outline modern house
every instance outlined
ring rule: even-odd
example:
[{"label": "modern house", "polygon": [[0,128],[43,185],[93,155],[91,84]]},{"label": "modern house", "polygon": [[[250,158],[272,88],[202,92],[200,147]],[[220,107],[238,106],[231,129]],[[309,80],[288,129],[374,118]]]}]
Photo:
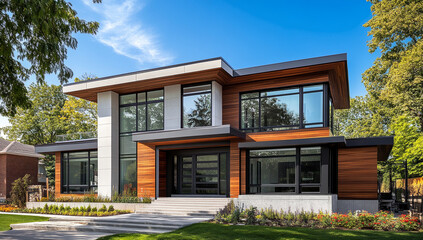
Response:
[{"label": "modern house", "polygon": [[45,181],[45,177],[40,176],[40,171],[42,167],[39,164],[39,158],[43,158],[44,156],[35,152],[34,146],[20,143],[16,141],[8,141],[0,138],[0,200],[5,199],[10,197],[10,192],[12,189],[12,183],[17,179],[23,177],[27,174],[30,174],[30,179],[33,185]]},{"label": "modern house", "polygon": [[234,70],[222,57],[135,72],[68,84],[62,88],[66,94],[98,103],[98,129],[97,138],[58,142],[53,144],[36,146],[36,152],[56,155],[56,195],[79,194],[93,191],[103,196],[110,196],[115,192],[133,192],[140,196],[162,197],[195,196],[200,197],[215,196],[236,198],[240,204],[304,210],[343,211],[360,209],[378,211],[377,162],[386,160],[392,147],[393,137],[349,139],[332,135],[334,109],[346,109],[350,107],[346,53]]}]

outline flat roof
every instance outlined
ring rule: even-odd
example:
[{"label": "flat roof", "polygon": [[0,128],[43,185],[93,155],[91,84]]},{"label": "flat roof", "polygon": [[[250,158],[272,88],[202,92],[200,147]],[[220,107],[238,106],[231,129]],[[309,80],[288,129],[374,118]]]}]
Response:
[{"label": "flat roof", "polygon": [[78,140],[62,141],[49,144],[35,145],[35,152],[40,153],[50,153],[66,151],[71,151],[90,150],[97,149],[97,142],[98,142],[96,138],[91,139]]},{"label": "flat roof", "polygon": [[[82,81],[78,82],[65,84],[62,89],[64,93],[92,101],[96,101],[98,92],[113,91],[122,94],[145,90],[151,88],[160,88],[166,85],[194,83],[196,82],[216,80],[223,85],[230,84],[232,79],[242,78],[244,76],[278,71],[282,72],[286,70],[300,68],[306,68],[312,66],[327,66],[320,69],[313,69],[312,71],[317,72],[322,71],[333,72],[329,81],[334,88],[333,93],[340,94],[348,100],[343,100],[339,104],[339,108],[345,108],[349,107],[349,93],[347,63],[347,53],[331,55],[277,63],[239,69],[234,69],[221,57],[214,58],[149,69]],[[135,85],[132,83],[145,83]],[[335,108],[338,101],[334,102]],[[298,75],[303,74],[299,70]],[[340,63],[337,65],[332,65],[336,63]],[[279,76],[283,77],[283,73]]]},{"label": "flat roof", "polygon": [[228,125],[220,125],[222,126],[199,127],[185,129],[167,130],[147,132],[138,132],[132,134],[132,140],[136,142],[147,143],[170,141],[184,140],[189,139],[201,139],[223,137],[229,137],[233,136],[238,138],[245,139],[245,133],[233,128]]}]

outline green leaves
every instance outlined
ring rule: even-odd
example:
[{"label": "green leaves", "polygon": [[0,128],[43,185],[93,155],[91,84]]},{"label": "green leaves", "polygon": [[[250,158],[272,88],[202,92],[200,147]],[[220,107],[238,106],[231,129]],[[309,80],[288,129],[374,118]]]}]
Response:
[{"label": "green leaves", "polygon": [[[5,115],[15,115],[17,107],[25,108],[29,107],[29,102],[26,96],[27,91],[24,83],[32,75],[34,75],[38,83],[43,83],[45,75],[53,73],[57,75],[61,83],[67,82],[73,75],[72,70],[66,66],[64,62],[67,57],[67,48],[76,49],[77,45],[77,41],[72,35],[76,33],[96,34],[99,26],[98,22],[88,22],[77,17],[77,12],[73,10],[71,4],[63,0],[34,0],[28,1],[10,0],[0,2],[0,48],[0,114]],[[102,2],[97,0],[92,2]],[[25,61],[25,65],[21,64]]]}]

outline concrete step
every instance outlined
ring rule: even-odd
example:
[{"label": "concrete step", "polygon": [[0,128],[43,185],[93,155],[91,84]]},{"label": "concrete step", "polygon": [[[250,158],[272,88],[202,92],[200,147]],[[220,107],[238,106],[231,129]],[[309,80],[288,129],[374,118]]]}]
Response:
[{"label": "concrete step", "polygon": [[213,218],[216,213],[217,212],[211,211],[200,211],[196,212],[190,211],[172,211],[168,210],[160,211],[159,210],[153,211],[144,210],[142,211],[138,211],[134,213],[138,214],[161,215],[180,216],[192,216],[208,218]]},{"label": "concrete step", "polygon": [[80,224],[76,223],[62,222],[52,222],[46,221],[48,222],[27,223],[15,224],[11,224],[11,228],[15,230],[33,230],[62,231],[70,231],[93,232],[116,233],[142,233],[146,234],[159,233],[163,233],[168,232],[174,229],[162,229],[130,228],[122,227],[104,226],[100,226]]},{"label": "concrete step", "polygon": [[94,221],[92,222],[82,222],[82,224],[93,226],[108,226],[116,228],[123,228],[144,229],[160,229],[168,231],[172,231],[180,228],[184,226],[185,225],[171,225],[154,223],[152,224],[146,224],[130,223],[110,222],[100,222]]},{"label": "concrete step", "polygon": [[[159,219],[157,220],[153,219],[149,218],[143,219],[142,218],[135,220],[130,221],[126,220],[107,220],[97,219],[93,220],[77,219],[73,220],[71,219],[67,220],[58,218],[52,218],[48,221],[59,222],[60,222],[64,221],[85,224],[90,225],[88,224],[97,225],[108,225],[117,223],[118,224],[126,224],[129,226],[138,225],[136,226],[145,225],[162,225],[172,227],[176,227],[176,228],[185,226],[186,224],[180,223],[184,220],[179,220],[174,221],[170,220],[163,220]],[[208,219],[203,219],[206,220]]]}]

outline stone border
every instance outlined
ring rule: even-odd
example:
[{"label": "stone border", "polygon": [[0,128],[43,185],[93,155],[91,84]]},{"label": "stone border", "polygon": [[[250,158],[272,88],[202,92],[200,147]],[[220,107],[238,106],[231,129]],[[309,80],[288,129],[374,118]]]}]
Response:
[{"label": "stone border", "polygon": [[114,203],[106,202],[108,203],[98,202],[27,202],[25,206],[29,209],[36,208],[40,207],[40,208],[44,207],[45,204],[51,205],[55,205],[59,206],[63,205],[64,207],[68,207],[68,206],[72,208],[77,207],[82,207],[80,206],[86,207],[90,206],[92,208],[96,207],[97,208],[101,208],[104,204],[107,208],[111,205],[113,205],[114,209],[119,210],[128,210],[132,212],[134,212],[143,208],[146,207],[147,203]]}]

